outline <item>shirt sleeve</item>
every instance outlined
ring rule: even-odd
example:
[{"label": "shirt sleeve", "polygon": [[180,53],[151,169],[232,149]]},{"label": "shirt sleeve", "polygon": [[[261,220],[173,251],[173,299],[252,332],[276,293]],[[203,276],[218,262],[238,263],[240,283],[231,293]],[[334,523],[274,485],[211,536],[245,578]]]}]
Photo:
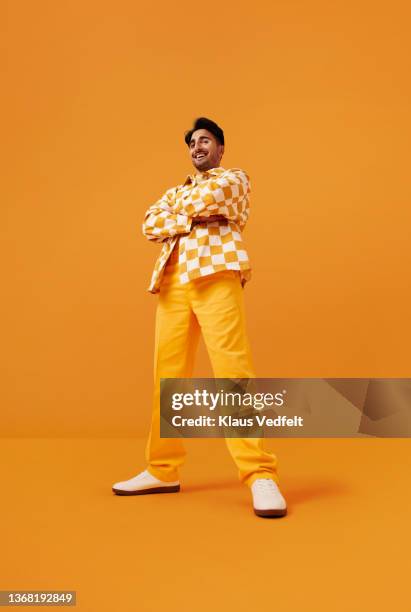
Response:
[{"label": "shirt sleeve", "polygon": [[175,190],[168,190],[161,198],[146,211],[142,227],[143,234],[149,240],[155,242],[162,242],[178,234],[190,233],[191,229],[192,220],[187,214],[174,212],[171,207],[175,194]]},{"label": "shirt sleeve", "polygon": [[251,190],[249,178],[246,172],[238,168],[228,170],[219,176],[213,176],[203,183],[182,195],[180,202],[180,210],[191,217],[200,216],[207,216],[220,214],[233,221],[238,225],[240,230],[244,228],[249,216],[249,200],[248,196]]}]

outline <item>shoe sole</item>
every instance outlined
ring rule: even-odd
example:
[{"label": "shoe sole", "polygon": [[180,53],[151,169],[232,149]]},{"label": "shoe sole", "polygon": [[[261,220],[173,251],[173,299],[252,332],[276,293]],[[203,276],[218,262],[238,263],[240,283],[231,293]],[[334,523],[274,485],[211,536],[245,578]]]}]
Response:
[{"label": "shoe sole", "polygon": [[257,516],[262,517],[282,517],[286,515],[287,513],[287,508],[283,509],[274,509],[258,510],[254,508],[254,512]]},{"label": "shoe sole", "polygon": [[165,493],[174,493],[180,491],[180,485],[172,485],[174,486],[162,487],[157,487],[148,489],[144,489],[132,491],[128,491],[114,488],[113,486],[112,490],[116,495],[142,495],[146,494]]}]

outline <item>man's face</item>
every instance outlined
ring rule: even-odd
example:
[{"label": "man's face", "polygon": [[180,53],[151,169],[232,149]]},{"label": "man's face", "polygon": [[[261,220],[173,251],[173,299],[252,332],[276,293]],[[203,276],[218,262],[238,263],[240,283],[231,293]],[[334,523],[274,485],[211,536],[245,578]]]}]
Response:
[{"label": "man's face", "polygon": [[213,134],[205,129],[197,129],[192,135],[189,145],[190,154],[193,165],[200,173],[219,166],[224,150],[224,146],[220,144]]}]

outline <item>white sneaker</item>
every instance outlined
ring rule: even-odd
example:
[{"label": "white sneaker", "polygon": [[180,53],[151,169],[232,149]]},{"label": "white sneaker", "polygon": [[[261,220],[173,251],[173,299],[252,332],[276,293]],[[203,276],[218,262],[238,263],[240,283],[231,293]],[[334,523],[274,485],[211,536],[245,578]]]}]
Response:
[{"label": "white sneaker", "polygon": [[254,511],[257,516],[266,517],[277,517],[284,516],[287,512],[286,503],[276,483],[271,479],[262,478],[254,481],[251,487]]},{"label": "white sneaker", "polygon": [[179,481],[165,482],[158,479],[153,476],[146,470],[129,480],[118,482],[113,485],[112,490],[116,495],[136,495],[154,493],[167,493],[178,492],[180,489],[180,485]]}]

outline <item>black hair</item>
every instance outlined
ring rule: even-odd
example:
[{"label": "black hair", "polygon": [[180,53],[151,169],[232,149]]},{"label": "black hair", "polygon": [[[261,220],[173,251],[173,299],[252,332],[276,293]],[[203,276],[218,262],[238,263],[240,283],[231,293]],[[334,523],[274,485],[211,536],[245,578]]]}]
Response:
[{"label": "black hair", "polygon": [[184,138],[187,145],[190,146],[190,143],[193,132],[199,129],[205,129],[214,135],[221,145],[224,145],[224,134],[222,129],[213,121],[205,117],[200,117],[195,119],[193,128],[186,132]]}]

